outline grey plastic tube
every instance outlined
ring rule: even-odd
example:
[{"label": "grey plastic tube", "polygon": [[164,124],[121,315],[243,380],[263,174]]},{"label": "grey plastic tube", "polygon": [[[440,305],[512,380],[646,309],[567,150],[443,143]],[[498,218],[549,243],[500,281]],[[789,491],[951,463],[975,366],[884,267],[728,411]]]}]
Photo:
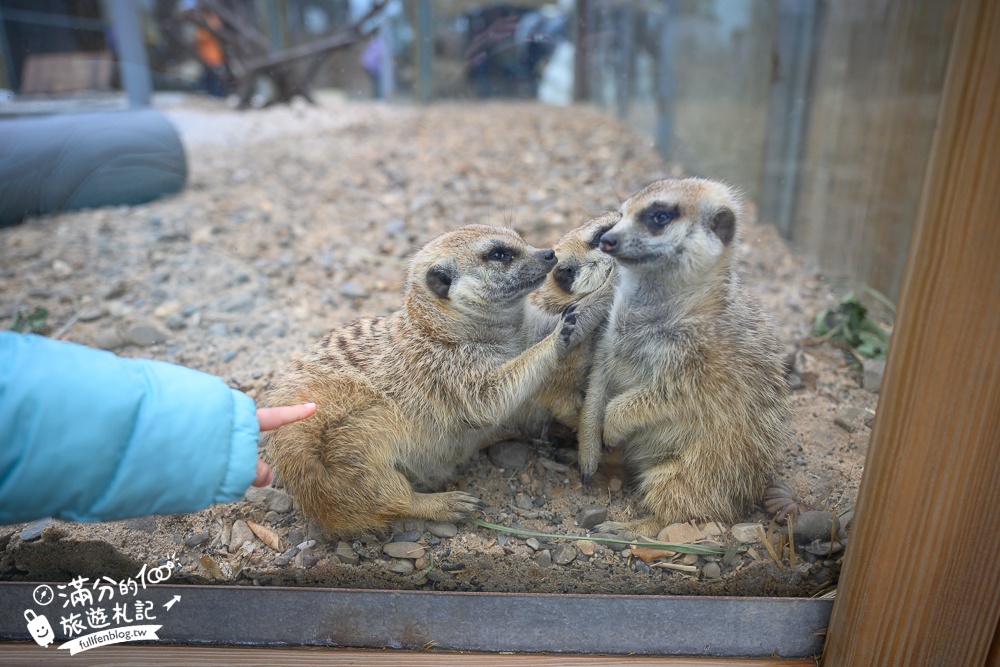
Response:
[{"label": "grey plastic tube", "polygon": [[185,154],[178,133],[162,113],[150,109],[108,112],[68,114],[38,117],[27,116],[0,120],[0,226],[15,224],[26,217],[76,209],[109,205],[134,205],[182,190],[188,177]]}]

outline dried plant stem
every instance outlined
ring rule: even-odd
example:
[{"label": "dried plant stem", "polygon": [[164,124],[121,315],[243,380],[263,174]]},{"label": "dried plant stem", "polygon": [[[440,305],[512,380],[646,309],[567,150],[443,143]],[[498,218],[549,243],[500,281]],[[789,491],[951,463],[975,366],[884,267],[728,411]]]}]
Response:
[{"label": "dried plant stem", "polygon": [[524,530],[491,523],[478,519],[467,519],[468,522],[482,527],[527,537],[531,537],[551,539],[585,540],[598,542],[629,545],[635,547],[639,546],[662,549],[682,553],[687,553],[699,555],[720,555],[725,553],[725,549],[716,546],[693,544],[679,544],[640,540],[631,540],[591,536],[578,536],[554,534]]}]

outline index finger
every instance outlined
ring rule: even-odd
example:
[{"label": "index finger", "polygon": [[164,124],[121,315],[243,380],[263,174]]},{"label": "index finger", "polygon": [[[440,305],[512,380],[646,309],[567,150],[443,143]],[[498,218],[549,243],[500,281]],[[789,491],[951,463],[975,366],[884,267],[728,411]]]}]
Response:
[{"label": "index finger", "polygon": [[257,410],[257,415],[261,431],[269,431],[290,423],[304,419],[312,415],[316,409],[315,403],[307,403],[305,404],[267,408],[262,408]]}]

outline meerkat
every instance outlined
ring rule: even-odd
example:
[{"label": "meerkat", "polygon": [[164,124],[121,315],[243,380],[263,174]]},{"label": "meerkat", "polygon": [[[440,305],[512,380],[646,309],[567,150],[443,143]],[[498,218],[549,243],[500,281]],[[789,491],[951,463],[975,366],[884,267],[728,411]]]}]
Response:
[{"label": "meerkat", "polygon": [[786,440],[789,410],[779,342],[774,326],[738,279],[734,254],[743,211],[740,198],[730,187],[708,180],[689,178],[656,181],[622,203],[622,219],[601,237],[599,248],[616,260],[619,275],[608,323],[599,342],[579,430],[580,469],[585,481],[595,472],[603,449],[619,448],[627,469],[632,473],[646,516],[627,523],[606,522],[599,529],[615,529],[638,535],[654,535],[666,524],[704,516],[733,521],[758,498]]},{"label": "meerkat", "polygon": [[525,350],[523,329],[527,295],[539,286],[557,261],[553,250],[532,248],[513,230],[473,224],[438,236],[416,253],[408,268],[402,308],[387,317],[360,319],[324,336],[299,357],[261,402],[269,406],[316,402],[315,416],[265,434],[263,440],[269,458],[303,511],[330,533],[342,535],[381,532],[394,519],[408,517],[451,522],[478,510],[481,501],[463,491],[432,492],[450,479],[455,469],[500,432],[500,427],[554,370],[570,344],[576,316],[575,306],[568,306],[551,334]]},{"label": "meerkat", "polygon": [[539,340],[557,324],[561,312],[572,303],[579,302],[581,312],[575,327],[575,341],[555,373],[547,379],[534,398],[546,417],[553,419],[575,431],[578,427],[597,334],[606,319],[611,303],[616,273],[615,260],[598,248],[601,236],[612,228],[621,217],[618,211],[605,213],[572,230],[559,239],[554,247],[558,262],[541,286],[528,297],[529,318],[535,329],[534,339]]}]

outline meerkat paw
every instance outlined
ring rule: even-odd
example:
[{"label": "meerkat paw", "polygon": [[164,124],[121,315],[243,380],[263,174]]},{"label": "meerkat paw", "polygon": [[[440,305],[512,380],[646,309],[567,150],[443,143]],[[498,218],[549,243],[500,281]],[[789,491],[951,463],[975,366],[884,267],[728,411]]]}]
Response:
[{"label": "meerkat paw", "polygon": [[581,481],[585,487],[588,486],[593,476],[596,472],[598,468],[600,460],[600,452],[592,454],[588,452],[580,452],[578,463],[581,477]]},{"label": "meerkat paw", "polygon": [[574,301],[564,309],[561,316],[561,326],[559,339],[563,349],[568,349],[576,327],[577,317],[577,312],[578,304]]},{"label": "meerkat paw", "polygon": [[468,493],[455,491],[447,493],[449,497],[448,501],[451,508],[449,511],[453,515],[450,519],[457,520],[472,515],[485,509],[485,503],[479,498]]},{"label": "meerkat paw", "polygon": [[629,540],[644,537],[654,538],[658,534],[662,527],[659,522],[653,517],[648,517],[643,519],[639,519],[627,522],[607,521],[600,523],[591,530],[594,532],[604,532],[613,533]]},{"label": "meerkat paw", "polygon": [[624,522],[612,521],[605,521],[591,528],[591,533],[609,533],[618,535],[626,539],[632,539],[636,535],[628,534],[630,532],[627,530],[628,524]]}]

